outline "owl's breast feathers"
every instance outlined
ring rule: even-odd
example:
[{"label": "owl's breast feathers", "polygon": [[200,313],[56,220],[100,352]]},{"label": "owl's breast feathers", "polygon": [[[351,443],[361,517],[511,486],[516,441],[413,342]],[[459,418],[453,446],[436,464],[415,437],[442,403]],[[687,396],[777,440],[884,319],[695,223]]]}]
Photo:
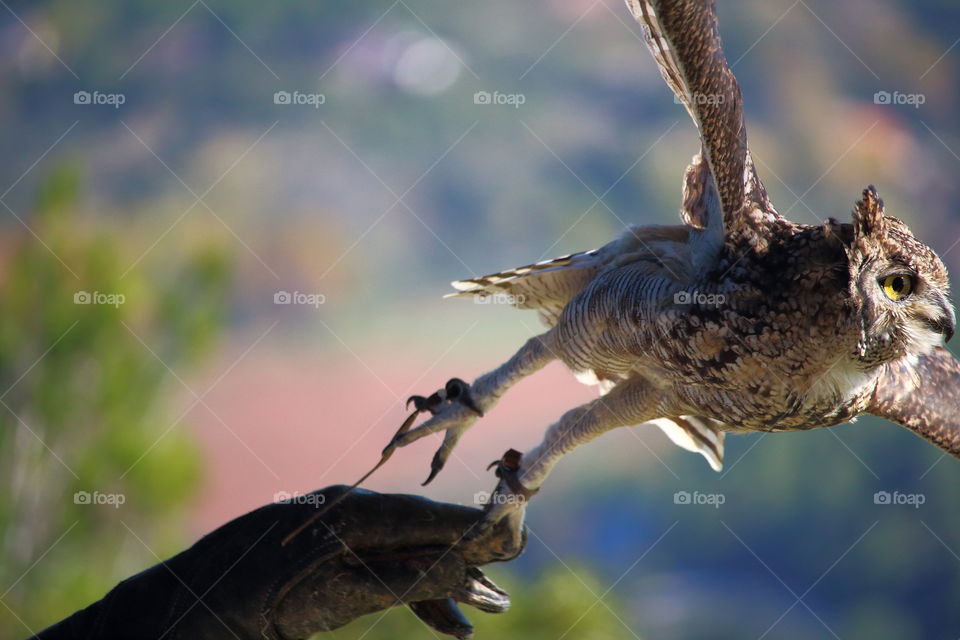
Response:
[{"label": "owl's breast feathers", "polygon": [[851,311],[849,287],[849,270],[844,248],[851,226],[831,221],[822,226],[780,224],[758,240],[743,240],[725,248],[714,269],[697,282],[686,283],[676,295],[654,312],[640,312],[641,323],[653,321],[653,328],[641,342],[656,354],[649,372],[670,382],[687,411],[721,420],[732,429],[799,429],[833,425],[853,418],[865,409],[880,368],[864,368],[855,355],[860,331]]}]

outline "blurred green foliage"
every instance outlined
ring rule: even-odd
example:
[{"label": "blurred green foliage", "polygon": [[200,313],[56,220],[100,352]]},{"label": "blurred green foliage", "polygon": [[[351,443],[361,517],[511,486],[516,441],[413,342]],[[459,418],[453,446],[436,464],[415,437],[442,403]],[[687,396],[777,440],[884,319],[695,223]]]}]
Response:
[{"label": "blurred green foliage", "polygon": [[[174,373],[195,361],[210,345],[223,321],[229,269],[228,257],[218,249],[196,250],[177,264],[123,273],[128,259],[122,236],[97,232],[91,222],[73,216],[80,177],[72,169],[61,169],[43,183],[29,225],[36,237],[24,229],[10,244],[0,264],[0,470],[7,499],[0,501],[0,538],[2,542],[0,638],[20,638],[101,597],[116,581],[143,567],[143,557],[163,558],[183,545],[181,511],[201,472],[197,450],[162,400]],[[80,492],[110,496],[121,505],[87,503]],[[121,304],[99,304],[106,297]]]}]

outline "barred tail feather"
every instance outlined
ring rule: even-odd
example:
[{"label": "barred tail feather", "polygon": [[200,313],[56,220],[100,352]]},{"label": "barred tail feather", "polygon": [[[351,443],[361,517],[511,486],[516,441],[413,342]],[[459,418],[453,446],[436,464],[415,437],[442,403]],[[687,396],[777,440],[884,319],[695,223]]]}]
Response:
[{"label": "barred tail feather", "polygon": [[522,277],[545,273],[551,271],[572,266],[578,266],[585,259],[596,255],[597,249],[583,252],[575,253],[475,278],[451,282],[451,285],[458,291],[446,295],[445,297],[458,297],[472,295],[489,295],[495,293],[499,290],[508,290],[512,282]]},{"label": "barred tail feather", "polygon": [[617,238],[598,249],[571,254],[480,277],[452,282],[455,292],[444,297],[471,297],[478,301],[507,303],[522,309],[536,309],[547,326],[555,326],[564,307],[585,287],[604,270],[640,261],[647,261],[652,269],[666,268],[673,274],[683,274],[690,260],[689,253],[690,227],[683,225],[650,225],[646,226],[629,226]]},{"label": "barred tail feather", "polygon": [[523,309],[537,309],[547,326],[555,324],[561,310],[596,274],[598,267],[596,259],[597,250],[572,254],[476,278],[452,282],[456,292],[448,294],[444,297],[472,297],[481,301],[502,302]]},{"label": "barred tail feather", "polygon": [[669,418],[661,418],[648,422],[659,427],[673,443],[687,450],[702,454],[714,470],[718,472],[722,470],[723,466],[725,432],[719,429],[720,422],[709,418],[690,416],[681,416]]}]

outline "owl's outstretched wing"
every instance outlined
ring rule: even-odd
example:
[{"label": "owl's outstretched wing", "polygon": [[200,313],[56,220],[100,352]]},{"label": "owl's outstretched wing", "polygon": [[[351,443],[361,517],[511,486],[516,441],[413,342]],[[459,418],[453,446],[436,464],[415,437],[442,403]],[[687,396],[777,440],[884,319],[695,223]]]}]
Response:
[{"label": "owl's outstretched wing", "polygon": [[[701,229],[711,227],[711,207],[688,207],[686,193],[690,191],[697,193],[713,189],[708,173],[698,169],[705,158],[712,175],[721,205],[724,231],[728,236],[751,233],[782,219],[769,202],[765,189],[756,172],[747,145],[741,90],[724,56],[712,0],[626,0],[628,7],[643,29],[643,34],[665,80],[692,118],[700,133],[703,150],[687,171],[683,217],[686,223]],[[691,186],[691,178],[698,182]]]},{"label": "owl's outstretched wing", "polygon": [[911,430],[954,456],[960,458],[960,363],[946,348],[938,347],[912,364],[903,360],[886,365],[867,412],[893,421]]}]

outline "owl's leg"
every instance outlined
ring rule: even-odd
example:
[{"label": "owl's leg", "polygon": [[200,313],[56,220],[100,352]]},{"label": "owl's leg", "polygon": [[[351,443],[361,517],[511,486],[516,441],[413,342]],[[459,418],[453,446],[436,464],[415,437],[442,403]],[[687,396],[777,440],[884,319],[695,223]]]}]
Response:
[{"label": "owl's leg", "polygon": [[429,398],[415,398],[418,410],[422,406],[433,414],[431,418],[419,426],[396,437],[385,449],[385,453],[412,443],[427,435],[441,431],[446,431],[443,442],[432,460],[430,474],[424,484],[429,483],[443,467],[463,433],[481,416],[491,409],[505,392],[521,379],[537,371],[557,357],[553,344],[554,334],[552,330],[530,339],[504,364],[478,378],[470,386],[453,385],[454,394],[450,393],[452,382],[461,382],[456,379],[450,381],[442,392],[438,392]]},{"label": "owl's leg", "polygon": [[520,545],[525,505],[528,499],[537,492],[552,468],[562,457],[577,447],[614,428],[642,423],[659,417],[662,413],[662,391],[638,376],[619,382],[607,395],[575,408],[565,413],[560,420],[549,427],[541,443],[521,456],[518,452],[510,450],[499,463],[497,471],[500,480],[489,502],[485,519],[469,537],[480,537],[490,532],[498,521],[507,519],[514,534],[513,541]]}]

